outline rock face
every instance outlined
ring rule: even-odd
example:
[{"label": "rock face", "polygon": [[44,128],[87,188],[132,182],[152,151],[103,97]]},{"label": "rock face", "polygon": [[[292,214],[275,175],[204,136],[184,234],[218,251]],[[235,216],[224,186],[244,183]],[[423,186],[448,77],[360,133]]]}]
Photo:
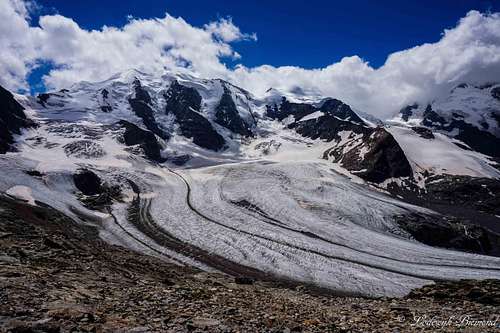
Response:
[{"label": "rock face", "polygon": [[429,216],[424,216],[416,214],[412,214],[399,218],[397,216],[396,221],[401,228],[409,233],[418,241],[428,245],[487,255],[497,255],[500,248],[500,235],[480,226],[465,223],[449,217],[437,216],[433,218]]},{"label": "rock face", "polygon": [[166,114],[174,114],[179,125],[182,135],[192,139],[195,144],[201,147],[216,151],[222,149],[225,144],[224,138],[215,130],[210,122],[203,116],[199,113],[202,99],[198,92],[193,88],[187,87],[180,84],[174,80],[165,95],[167,104],[166,109]]},{"label": "rock face", "polygon": [[494,215],[500,215],[500,196],[497,194],[500,193],[500,180],[492,178],[476,178],[468,176],[444,176],[436,179],[439,181],[432,181],[432,179],[426,184],[427,196],[429,200],[440,202],[445,202],[451,205],[456,205],[461,206],[466,205],[475,207],[479,211],[485,212]]},{"label": "rock face", "polygon": [[123,136],[123,142],[128,146],[132,146],[139,145],[148,159],[157,162],[164,162],[165,160],[161,155],[162,148],[155,136],[152,132],[144,130],[133,124],[124,120],[118,121],[118,126],[125,129]]},{"label": "rock face", "polygon": [[497,216],[500,216],[500,200],[497,195],[500,191],[500,180],[492,178],[481,178],[468,176],[438,175],[427,176],[425,183],[425,190],[411,184],[395,183],[388,184],[387,190],[399,199],[415,205],[431,209],[436,212],[442,214],[440,218],[430,219],[419,216],[401,219],[399,224],[418,240],[429,245],[445,247],[496,256],[500,256],[500,229]]},{"label": "rock face", "polygon": [[428,139],[434,139],[435,137],[433,133],[430,129],[424,127],[414,126],[416,127],[412,127],[412,130],[418,134],[423,138]]},{"label": "rock face", "polygon": [[401,109],[400,112],[401,116],[404,121],[408,121],[409,119],[413,114],[413,110],[417,109],[418,108],[418,104],[412,104],[414,105],[409,105]]},{"label": "rock face", "polygon": [[401,120],[422,126],[441,133],[465,143],[468,148],[492,157],[500,158],[500,85],[496,83],[480,86],[461,84],[452,89],[450,93],[440,97],[427,105],[421,105],[415,104],[407,106],[401,109],[400,114]]},{"label": "rock face", "polygon": [[360,124],[365,124],[365,122],[352,110],[350,106],[337,99],[329,98],[324,101],[319,110],[343,120],[349,121]]},{"label": "rock face", "polygon": [[109,102],[108,98],[109,94],[109,92],[107,89],[103,89],[101,92],[102,99],[102,103],[100,106],[101,111],[106,112],[110,112],[112,111],[112,107]]},{"label": "rock face", "polygon": [[498,100],[500,100],[500,86],[498,87],[496,87],[491,90],[491,93],[492,97]]},{"label": "rock face", "polygon": [[273,119],[282,120],[292,115],[296,121],[305,116],[313,113],[318,110],[312,105],[304,103],[294,103],[290,102],[284,97],[282,97],[281,105],[266,105],[266,115]]},{"label": "rock face", "polygon": [[361,138],[356,140],[355,138],[343,145],[334,147],[325,152],[325,158],[333,157],[333,161],[339,163],[346,169],[367,181],[376,183],[380,183],[390,178],[404,177],[408,177],[413,174],[412,169],[403,151],[392,135],[383,128],[379,127],[362,134]]},{"label": "rock face", "polygon": [[73,175],[73,180],[76,187],[85,195],[94,195],[102,193],[101,179],[93,172],[87,169],[82,169]]},{"label": "rock face", "polygon": [[455,136],[455,138],[466,143],[468,145],[473,149],[484,154],[495,157],[500,157],[500,139],[487,131],[483,131],[473,126],[462,121],[454,121],[450,124],[449,128],[459,128],[459,134]]},{"label": "rock face", "polygon": [[379,183],[389,178],[396,177],[407,177],[412,175],[412,169],[403,151],[392,135],[381,127],[373,128],[366,125],[360,117],[355,114],[349,106],[336,99],[329,99],[319,109],[324,114],[314,119],[299,120],[287,126],[303,136],[313,139],[321,139],[327,141],[334,141],[338,144],[326,151],[323,157],[327,159],[332,159],[336,164],[340,162],[341,166],[367,181]]},{"label": "rock face", "polygon": [[337,99],[329,98],[326,99],[321,102],[319,107],[308,103],[296,103],[290,102],[283,96],[280,105],[275,104],[266,106],[266,115],[273,119],[282,120],[290,116],[293,116],[294,120],[297,121],[310,114],[320,111],[333,117],[336,117],[340,119],[360,124],[364,124],[364,122],[350,107],[350,106]]},{"label": "rock face", "polygon": [[129,99],[129,103],[131,107],[134,112],[138,117],[142,118],[143,122],[147,129],[160,137],[165,140],[169,140],[169,135],[164,130],[160,129],[154,117],[153,111],[150,105],[151,103],[151,98],[149,94],[142,86],[140,81],[136,79],[133,83],[135,91],[135,97]]},{"label": "rock face", "polygon": [[288,128],[295,129],[297,133],[301,134],[303,136],[308,137],[314,140],[317,139],[321,139],[327,141],[340,140],[339,133],[343,131],[351,131],[357,134],[368,134],[371,132],[370,128],[362,126],[358,124],[349,121],[341,120],[330,114],[325,114],[317,118],[294,122],[288,126]]},{"label": "rock face", "polygon": [[218,124],[227,128],[233,132],[241,135],[247,137],[253,136],[250,125],[245,122],[240,116],[237,109],[232,97],[229,89],[224,85],[223,86],[224,91],[219,103],[215,109],[215,122]]},{"label": "rock face", "polygon": [[15,149],[11,146],[14,142],[13,134],[21,134],[21,128],[33,127],[34,123],[26,117],[23,107],[15,100],[13,95],[7,90],[0,86],[0,154],[4,154],[9,151],[13,151]]},{"label": "rock face", "polygon": [[105,211],[112,204],[113,200],[122,200],[122,193],[119,185],[110,185],[102,181],[100,177],[92,171],[88,169],[79,169],[73,176],[74,184],[83,196],[77,194],[77,198],[81,201],[83,205],[89,209]]},{"label": "rock face", "polygon": [[458,134],[454,135],[455,138],[465,143],[473,149],[484,154],[495,157],[500,157],[500,139],[486,130],[487,128],[481,129],[466,122],[460,119],[460,116],[455,116],[452,120],[448,121],[438,114],[437,112],[433,111],[431,105],[428,105],[424,113],[422,123],[425,126],[448,132],[458,131]]}]

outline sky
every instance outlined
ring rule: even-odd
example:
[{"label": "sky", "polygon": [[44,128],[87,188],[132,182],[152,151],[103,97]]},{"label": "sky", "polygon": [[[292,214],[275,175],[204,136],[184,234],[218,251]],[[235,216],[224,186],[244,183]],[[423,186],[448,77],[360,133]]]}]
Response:
[{"label": "sky", "polygon": [[148,72],[181,71],[208,78],[222,77],[261,96],[270,86],[285,91],[301,91],[308,94],[337,97],[366,112],[385,117],[406,103],[427,101],[462,81],[483,81],[500,80],[500,26],[500,1],[366,1],[215,1],[133,0],[107,1],[0,0],[0,84],[17,91],[34,93],[48,89],[60,89],[80,80],[97,81],[129,68],[136,68]]},{"label": "sky", "polygon": [[366,0],[344,1],[309,0],[269,1],[197,1],[175,0],[141,0],[139,6],[137,0],[93,0],[79,1],[39,0],[38,3],[44,7],[43,13],[57,13],[74,19],[82,27],[88,29],[100,29],[103,25],[114,26],[122,26],[127,23],[127,16],[131,15],[138,18],[148,18],[161,17],[166,12],[175,17],[181,17],[191,24],[198,27],[222,17],[232,17],[233,21],[242,31],[257,33],[259,43],[239,43],[233,46],[236,51],[243,55],[240,62],[249,67],[267,64],[275,66],[291,65],[309,69],[323,67],[341,60],[343,56],[358,55],[375,67],[381,67],[390,53],[425,43],[438,41],[444,29],[454,27],[458,20],[471,10],[488,11],[500,11],[500,1],[456,0],[432,0],[412,1],[390,0],[380,1]]}]

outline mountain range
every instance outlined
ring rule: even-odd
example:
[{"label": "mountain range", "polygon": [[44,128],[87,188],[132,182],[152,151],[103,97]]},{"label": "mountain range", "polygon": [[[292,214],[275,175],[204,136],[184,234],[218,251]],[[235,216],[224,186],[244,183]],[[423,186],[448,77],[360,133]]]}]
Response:
[{"label": "mountain range", "polygon": [[78,224],[95,226],[101,239],[175,264],[251,278],[300,282],[346,294],[369,296],[402,296],[417,287],[440,280],[500,278],[500,83],[479,85],[464,82],[436,100],[408,105],[388,119],[378,119],[365,110],[358,110],[333,96],[319,97],[270,89],[259,97],[226,81],[173,73],[151,74],[130,70],[100,82],[79,82],[66,89],[28,96],[0,89],[0,191],[4,198],[21,200],[33,206],[48,207]]}]

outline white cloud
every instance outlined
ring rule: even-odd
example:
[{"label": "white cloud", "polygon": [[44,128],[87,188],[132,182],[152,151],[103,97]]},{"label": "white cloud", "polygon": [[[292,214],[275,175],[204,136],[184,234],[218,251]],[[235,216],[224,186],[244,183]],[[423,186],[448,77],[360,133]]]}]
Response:
[{"label": "white cloud", "polygon": [[161,72],[166,69],[175,70],[187,70],[202,76],[223,76],[229,71],[220,59],[226,57],[237,59],[241,56],[233,50],[229,43],[240,40],[255,39],[252,35],[244,34],[228,19],[210,23],[201,28],[192,26],[181,18],[175,18],[167,14],[161,19],[136,19],[130,16],[126,25],[122,27],[104,27],[98,30],[84,30],[70,18],[59,15],[49,15],[40,17],[38,26],[31,26],[29,20],[29,8],[26,3],[19,0],[0,0],[0,44],[2,61],[0,65],[0,83],[12,89],[26,88],[26,76],[38,61],[49,61],[56,66],[45,78],[46,85],[53,88],[60,88],[80,80],[102,80],[116,73],[133,67],[146,72]]},{"label": "white cloud", "polygon": [[0,0],[0,83],[11,89],[27,88],[26,75],[41,61],[50,61],[56,66],[45,78],[46,85],[55,88],[60,88],[81,80],[93,81],[105,79],[115,73],[131,68],[136,68],[142,71],[160,73],[166,70],[188,71],[203,78],[223,77],[257,94],[262,94],[270,87],[291,91],[303,91],[309,94],[337,97],[357,108],[381,117],[387,117],[405,104],[417,101],[426,102],[460,82],[471,81],[480,83],[500,80],[500,14],[482,14],[476,11],[469,12],[453,29],[445,30],[440,40],[436,43],[426,44],[391,54],[382,67],[375,69],[358,56],[345,57],[341,61],[323,68],[309,70],[291,66],[275,67],[267,65],[251,68],[239,65],[232,69],[225,66],[220,58],[227,57],[237,59],[241,56],[233,50],[231,43],[243,40],[257,40],[255,35],[243,33],[229,18],[209,23],[202,27],[194,27],[182,19],[167,15],[157,19],[137,19],[129,16],[127,24],[122,27],[104,27],[98,30],[84,30],[70,18],[58,15],[42,16],[38,22],[30,22],[29,11],[35,2],[26,3],[20,0]]},{"label": "white cloud", "polygon": [[241,40],[252,40],[256,41],[257,37],[255,33],[251,34],[242,33],[238,27],[234,25],[231,18],[225,19],[224,18],[216,22],[212,22],[209,24],[205,25],[205,29],[225,42],[231,42]]},{"label": "white cloud", "polygon": [[20,0],[14,0],[8,1],[4,0],[0,0],[0,83],[10,88],[26,88],[27,86],[24,79],[31,69],[35,60],[35,49],[33,37],[36,33],[36,29],[30,28],[28,20],[28,8],[24,2]]},{"label": "white cloud", "polygon": [[252,68],[239,67],[229,75],[236,84],[243,85],[253,92],[262,93],[270,87],[285,90],[291,90],[295,87],[301,87],[307,91],[327,96],[333,96],[341,99],[355,107],[381,117],[388,117],[404,105],[418,101],[424,104],[461,82],[475,82],[480,83],[500,81],[500,14],[482,14],[476,11],[470,11],[453,29],[445,30],[441,40],[435,43],[422,45],[389,55],[386,62],[382,67],[375,69],[357,56],[345,57],[339,62],[321,69],[307,70],[297,67],[281,67],[263,66]]}]

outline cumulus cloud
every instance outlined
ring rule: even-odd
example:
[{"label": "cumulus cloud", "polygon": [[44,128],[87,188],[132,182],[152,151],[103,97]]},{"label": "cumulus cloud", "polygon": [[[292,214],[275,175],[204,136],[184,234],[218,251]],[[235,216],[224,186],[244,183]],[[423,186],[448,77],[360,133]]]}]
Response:
[{"label": "cumulus cloud", "polygon": [[229,18],[210,23],[202,27],[194,27],[181,18],[176,18],[166,14],[164,18],[150,19],[136,19],[131,16],[124,27],[111,27],[105,26],[98,30],[84,30],[73,19],[59,15],[41,16],[37,25],[32,25],[29,18],[30,3],[19,0],[0,0],[0,55],[2,59],[0,66],[0,83],[12,89],[27,88],[26,75],[41,62],[51,62],[54,68],[44,79],[46,84],[52,88],[60,88],[80,80],[102,80],[116,73],[133,67],[142,71],[160,73],[166,69],[192,72],[206,77],[223,76],[229,71],[220,59],[227,57],[236,59],[240,56],[234,51],[229,43],[242,40],[257,39],[254,35],[242,33]]},{"label": "cumulus cloud", "polygon": [[256,41],[257,37],[255,33],[252,34],[242,33],[238,27],[234,25],[231,18],[226,19],[224,18],[216,22],[212,22],[209,24],[205,25],[205,29],[225,42],[231,42],[241,40],[252,40]]},{"label": "cumulus cloud", "polygon": [[81,80],[94,81],[106,79],[117,72],[132,68],[147,72],[186,71],[198,76],[210,78],[222,77],[260,96],[270,87],[285,91],[303,92],[310,95],[329,96],[340,98],[354,107],[383,118],[390,116],[402,106],[416,101],[424,103],[461,82],[483,82],[500,81],[500,13],[488,14],[471,11],[459,21],[456,27],[445,31],[438,42],[419,46],[390,54],[382,67],[374,68],[358,55],[344,57],[341,61],[325,67],[311,70],[292,66],[275,67],[267,65],[250,68],[240,65],[228,69],[222,58],[238,59],[240,55],[233,50],[232,43],[244,40],[257,41],[256,35],[244,33],[227,17],[200,27],[193,26],[181,18],[175,18],[167,14],[163,18],[151,19],[138,19],[131,17],[123,27],[103,27],[98,30],[83,30],[73,19],[58,15],[41,16],[38,22],[31,22],[29,16],[34,3],[17,0],[0,0],[0,83],[11,89],[27,88],[26,77],[40,62],[50,62],[55,66],[44,78],[46,84],[53,88],[61,88]]},{"label": "cumulus cloud", "polygon": [[483,14],[473,10],[459,21],[455,28],[444,31],[442,38],[436,43],[421,45],[389,55],[384,65],[377,69],[372,68],[367,62],[357,56],[345,57],[339,62],[321,69],[307,70],[297,67],[282,67],[262,66],[254,68],[238,67],[230,74],[232,80],[254,92],[261,93],[269,87],[289,91],[299,86],[310,93],[326,96],[333,96],[341,99],[355,107],[383,118],[391,116],[404,105],[415,102],[426,103],[462,82],[483,83],[500,81],[500,13]]}]

